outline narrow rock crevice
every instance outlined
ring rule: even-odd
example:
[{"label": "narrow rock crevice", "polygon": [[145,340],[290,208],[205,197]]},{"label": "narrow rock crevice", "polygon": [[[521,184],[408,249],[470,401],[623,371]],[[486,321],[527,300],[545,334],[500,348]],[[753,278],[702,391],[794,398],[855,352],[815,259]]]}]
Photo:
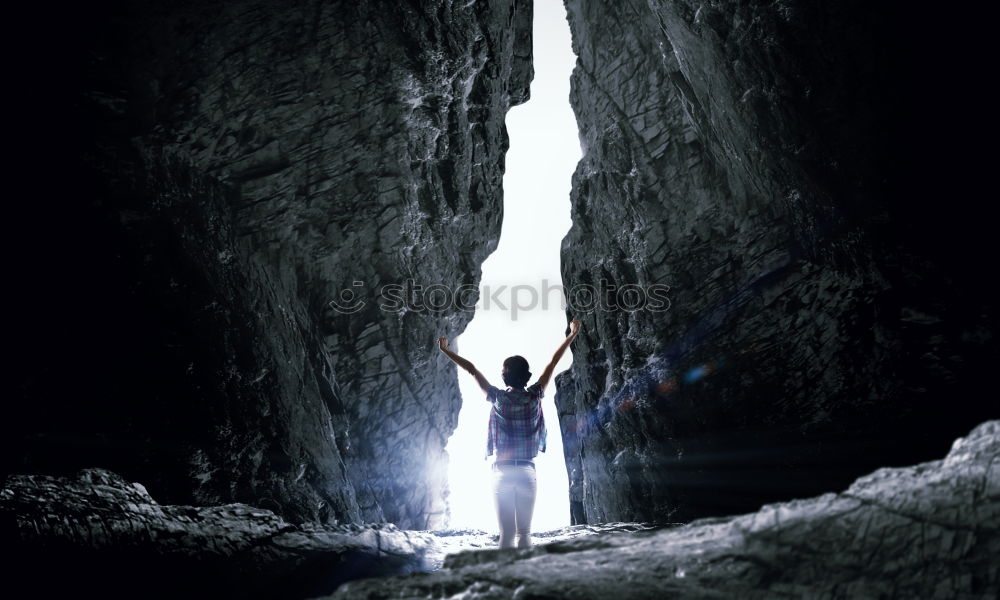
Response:
[{"label": "narrow rock crevice", "polygon": [[508,109],[527,100],[533,73],[531,0],[122,1],[9,9],[10,23],[43,23],[51,56],[15,51],[9,215],[8,405],[4,421],[0,528],[14,592],[117,596],[428,598],[448,594],[487,598],[832,597],[996,597],[1000,433],[993,383],[997,296],[988,270],[995,236],[978,176],[994,170],[981,146],[991,99],[972,87],[981,81],[993,20],[967,11],[929,11],[865,1],[565,0],[577,61],[570,94],[584,153],[572,180],[572,227],[561,245],[563,286],[592,286],[611,306],[571,306],[566,317],[584,321],[571,368],[557,377],[555,398],[570,484],[571,528],[538,534],[533,550],[500,551],[485,531],[448,531],[446,446],[461,407],[456,368],[436,351],[434,339],[461,335],[473,313],[428,305],[418,286],[478,287],[481,264],[499,243]]}]

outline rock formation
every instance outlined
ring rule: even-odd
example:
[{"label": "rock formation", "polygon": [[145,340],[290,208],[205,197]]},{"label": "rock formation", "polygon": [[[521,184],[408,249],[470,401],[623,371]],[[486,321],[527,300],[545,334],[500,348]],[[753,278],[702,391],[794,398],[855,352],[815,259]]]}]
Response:
[{"label": "rock formation", "polygon": [[[437,354],[432,340],[461,333],[472,312],[446,302],[442,290],[475,291],[481,263],[496,246],[501,222],[506,110],[529,97],[532,4],[529,0],[115,1],[13,7],[8,22],[44,24],[45,53],[12,52],[9,230],[9,411],[3,418],[3,533],[25,570],[50,564],[80,565],[60,586],[111,560],[165,594],[193,591],[166,574],[186,569],[215,578],[202,592],[303,595],[331,588],[285,585],[428,568],[430,538],[404,530],[437,528],[446,522],[445,448],[460,406],[455,368]],[[666,523],[751,512],[624,536],[579,538],[527,552],[462,555],[436,576],[350,585],[340,596],[426,597],[444,591],[478,597],[641,597],[673,591],[696,597],[877,594],[987,597],[997,592],[997,422],[980,426],[942,462],[878,471],[833,496],[864,472],[938,458],[955,437],[998,413],[989,377],[997,364],[996,297],[988,271],[995,231],[971,182],[994,167],[969,151],[985,95],[967,92],[992,32],[975,35],[969,10],[923,11],[866,1],[566,0],[578,61],[571,97],[585,153],[573,180],[573,228],[563,242],[563,279],[584,329],[556,393],[575,523]],[[650,305],[652,285],[670,286],[658,308]],[[635,588],[619,587],[623,572],[636,577]],[[592,285],[593,304],[572,291]]]},{"label": "rock formation", "polygon": [[430,570],[436,542],[431,534],[401,531],[392,525],[350,525],[290,524],[269,511],[241,504],[204,507],[159,505],[140,484],[130,484],[107,470],[87,469],[70,478],[12,475],[0,492],[0,517],[6,565],[5,594],[15,597],[105,597],[306,598],[331,592],[346,580]]},{"label": "rock formation", "polygon": [[[917,148],[942,136],[919,137],[916,118],[945,105],[943,87],[917,84],[913,65],[926,22],[907,11],[869,3],[645,1],[598,2],[567,0],[577,62],[571,90],[585,154],[572,180],[573,227],[562,245],[563,279],[568,289],[588,286],[617,300],[617,310],[590,310],[586,294],[575,299],[584,334],[575,342],[573,370],[558,379],[557,403],[570,473],[574,522],[617,520],[676,520],[746,511],[768,502],[832,491],[874,467],[930,460],[967,427],[998,414],[982,394],[998,352],[992,332],[996,303],[968,259],[986,251],[986,229],[940,206],[935,189],[961,185],[946,170],[949,158],[913,177],[929,159]],[[638,294],[654,285],[670,285],[665,309],[651,310]],[[972,206],[974,196],[954,197],[947,200]]]},{"label": "rock formation", "polygon": [[[240,504],[208,507],[158,505],[139,484],[130,484],[106,470],[84,470],[72,478],[11,476],[0,493],[0,522],[10,574],[4,588],[50,597],[57,592],[124,597],[311,597],[336,589],[333,598],[434,598],[467,595],[484,598],[656,598],[672,594],[685,598],[860,597],[902,597],[993,598],[1000,590],[1000,572],[994,563],[1000,548],[1000,421],[990,421],[955,442],[945,459],[902,468],[884,468],[859,479],[843,492],[766,506],[757,512],[656,528],[635,524],[570,527],[549,544],[551,536],[538,536],[531,550],[472,550],[448,556],[437,572],[399,577],[394,575],[439,569],[438,539],[447,540],[427,533],[403,532],[390,525],[291,525],[270,512]],[[59,578],[50,572],[58,564]]]},{"label": "rock formation", "polygon": [[[49,164],[46,242],[23,244],[42,247],[19,274],[27,289],[16,310],[23,316],[12,343],[22,349],[7,472],[66,472],[99,465],[144,482],[160,501],[204,505],[237,501],[272,509],[291,521],[390,522],[409,529],[441,526],[445,515],[445,445],[457,421],[460,400],[454,367],[433,353],[435,337],[460,334],[472,311],[415,304],[385,311],[380,287],[387,284],[477,286],[480,265],[499,238],[507,108],[526,99],[531,76],[531,3],[520,0],[489,2],[305,2],[261,2],[126,2],[69,9],[53,17],[61,44],[74,50],[62,67],[33,77],[38,95],[56,106],[34,109],[41,131],[66,140]],[[69,342],[71,356],[52,356],[55,339]],[[20,222],[43,222],[26,201]],[[61,278],[44,272],[48,261],[60,265]],[[71,309],[73,319],[53,319]]]},{"label": "rock formation", "polygon": [[525,550],[475,551],[454,555],[438,573],[346,583],[331,597],[340,599],[418,599],[472,597],[493,600],[521,598],[573,599],[726,598],[834,598],[889,597],[994,598],[1000,591],[1000,571],[994,563],[1000,548],[1000,420],[984,423],[956,442],[945,459],[904,468],[884,468],[858,480],[842,493],[765,506],[758,512],[732,517],[702,519],[680,527],[652,531],[584,537]]},{"label": "rock formation", "polygon": [[[498,536],[479,531],[443,530],[431,532],[402,531],[390,524],[290,524],[272,512],[243,504],[202,507],[158,504],[140,483],[129,483],[116,474],[102,469],[83,469],[70,478],[41,475],[11,475],[0,490],[0,549],[7,560],[4,593],[18,597],[101,597],[310,598],[332,592],[349,580],[439,570],[452,554],[474,548],[496,548]],[[538,544],[616,532],[650,530],[651,525],[619,523],[574,526],[535,535]],[[59,571],[58,578],[51,575],[54,565]]]}]

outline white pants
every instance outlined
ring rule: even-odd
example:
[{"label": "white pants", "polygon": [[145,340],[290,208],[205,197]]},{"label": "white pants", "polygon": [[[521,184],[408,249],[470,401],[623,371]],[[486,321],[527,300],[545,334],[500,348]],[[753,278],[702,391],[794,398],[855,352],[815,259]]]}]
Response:
[{"label": "white pants", "polygon": [[517,548],[531,548],[530,528],[536,493],[536,476],[534,467],[523,465],[502,465],[494,468],[494,485],[495,503],[500,531],[499,548],[514,548],[515,531],[518,537]]}]

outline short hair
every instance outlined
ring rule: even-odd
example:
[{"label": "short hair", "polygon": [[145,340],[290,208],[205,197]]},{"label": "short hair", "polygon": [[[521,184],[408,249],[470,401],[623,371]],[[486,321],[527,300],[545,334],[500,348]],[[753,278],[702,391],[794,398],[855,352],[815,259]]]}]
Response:
[{"label": "short hair", "polygon": [[504,361],[502,375],[505,384],[511,387],[525,387],[531,376],[527,360],[521,356],[516,355],[508,358]]}]

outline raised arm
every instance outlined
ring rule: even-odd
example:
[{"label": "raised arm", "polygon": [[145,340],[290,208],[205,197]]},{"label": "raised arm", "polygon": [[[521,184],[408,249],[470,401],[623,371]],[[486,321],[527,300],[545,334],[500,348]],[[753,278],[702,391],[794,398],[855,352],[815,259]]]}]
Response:
[{"label": "raised arm", "polygon": [[582,324],[578,319],[573,319],[570,324],[570,333],[555,352],[551,360],[537,380],[537,384],[544,389],[548,384],[557,365],[564,353],[578,333]]},{"label": "raised arm", "polygon": [[448,340],[445,336],[438,338],[439,349],[461,368],[471,374],[476,380],[478,385],[484,392],[488,392],[491,385],[488,381],[476,368],[471,362],[448,349]]}]

